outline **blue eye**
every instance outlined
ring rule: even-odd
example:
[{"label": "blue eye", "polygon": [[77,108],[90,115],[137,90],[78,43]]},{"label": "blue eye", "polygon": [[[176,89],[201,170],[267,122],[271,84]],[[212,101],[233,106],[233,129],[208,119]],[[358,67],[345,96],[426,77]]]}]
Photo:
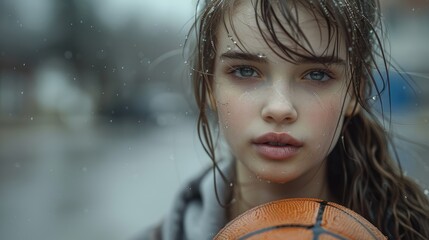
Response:
[{"label": "blue eye", "polygon": [[315,70],[317,71],[312,71],[305,75],[304,78],[305,79],[315,81],[322,81],[320,82],[326,81],[332,79],[332,77],[324,70]]},{"label": "blue eye", "polygon": [[259,75],[255,69],[251,67],[245,66],[241,66],[243,67],[237,67],[232,70],[233,75],[240,78],[245,78],[258,77]]}]

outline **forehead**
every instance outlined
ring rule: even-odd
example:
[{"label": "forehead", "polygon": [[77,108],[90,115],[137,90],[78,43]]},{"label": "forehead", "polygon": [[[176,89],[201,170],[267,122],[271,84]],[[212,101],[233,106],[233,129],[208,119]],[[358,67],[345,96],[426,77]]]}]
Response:
[{"label": "forehead", "polygon": [[336,28],[328,28],[327,20],[314,11],[298,3],[286,5],[287,10],[280,10],[280,4],[273,4],[274,11],[269,14],[262,14],[262,11],[266,12],[266,9],[262,10],[260,6],[256,6],[250,1],[240,1],[225,18],[225,24],[222,24],[218,32],[218,42],[221,47],[236,45],[242,50],[253,51],[252,49],[275,51],[281,53],[285,50],[292,50],[303,54],[326,55],[330,55],[334,54],[345,58],[346,52],[345,41],[341,40],[341,34],[337,34]]}]

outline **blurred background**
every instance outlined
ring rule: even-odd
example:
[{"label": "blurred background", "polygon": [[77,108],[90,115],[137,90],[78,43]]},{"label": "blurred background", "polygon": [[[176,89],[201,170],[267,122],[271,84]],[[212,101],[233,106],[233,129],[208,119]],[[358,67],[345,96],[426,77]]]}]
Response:
[{"label": "blurred background", "polygon": [[[65,239],[133,239],[147,227],[157,222],[167,212],[176,191],[192,176],[210,163],[199,145],[195,128],[195,110],[184,58],[181,51],[194,14],[195,0],[72,0],[68,1],[48,0],[0,0],[0,239]],[[429,48],[427,44],[429,37],[429,4],[427,0],[385,0],[384,11],[392,56],[414,80],[409,85],[394,74],[392,98],[394,120],[393,125],[397,132],[418,143],[428,144],[429,140],[429,60]],[[399,140],[399,147],[406,160],[402,163],[407,174],[418,180],[428,195],[429,175],[429,164],[426,147]]]}]

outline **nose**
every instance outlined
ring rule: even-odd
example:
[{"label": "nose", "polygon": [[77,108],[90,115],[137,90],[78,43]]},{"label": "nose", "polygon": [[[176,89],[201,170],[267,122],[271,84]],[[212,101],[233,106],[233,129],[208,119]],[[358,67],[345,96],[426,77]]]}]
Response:
[{"label": "nose", "polygon": [[296,109],[291,98],[290,92],[281,92],[276,88],[273,87],[273,90],[269,94],[263,107],[261,113],[263,119],[268,122],[281,123],[291,123],[297,120],[298,114]]}]

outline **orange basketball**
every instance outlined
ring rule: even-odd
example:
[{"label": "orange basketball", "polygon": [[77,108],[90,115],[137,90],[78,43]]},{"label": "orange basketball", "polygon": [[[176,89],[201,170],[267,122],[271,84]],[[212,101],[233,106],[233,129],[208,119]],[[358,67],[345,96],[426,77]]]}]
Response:
[{"label": "orange basketball", "polygon": [[216,240],[229,240],[233,239],[246,240],[261,240],[265,239],[274,240],[278,239],[297,240],[338,240],[351,239],[356,240],[387,239],[377,228],[357,213],[345,207],[338,204],[317,199],[303,198],[281,200],[258,206],[245,212],[225,226],[214,238]]}]

